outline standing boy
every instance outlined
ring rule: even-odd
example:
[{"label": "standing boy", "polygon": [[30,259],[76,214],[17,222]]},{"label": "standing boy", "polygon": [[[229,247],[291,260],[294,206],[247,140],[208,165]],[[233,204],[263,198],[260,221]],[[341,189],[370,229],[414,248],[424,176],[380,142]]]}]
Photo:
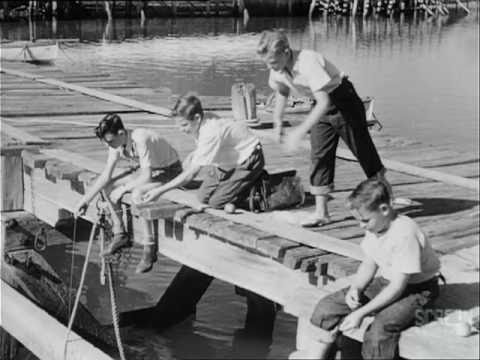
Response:
[{"label": "standing boy", "polygon": [[385,170],[369,134],[363,102],[358,96],[352,84],[335,66],[321,54],[311,50],[293,51],[290,47],[286,35],[281,31],[265,31],[261,37],[257,51],[270,70],[269,85],[276,93],[276,101],[273,115],[274,127],[277,141],[281,141],[283,136],[282,121],[284,110],[289,95],[308,96],[314,100],[315,105],[305,120],[291,132],[285,142],[288,151],[294,150],[303,137],[310,131],[312,171],[310,177],[310,192],[315,196],[316,206],[315,213],[303,222],[302,226],[321,226],[330,222],[327,204],[334,186],[335,159],[339,136],[343,139],[358,160],[368,178],[384,176]]},{"label": "standing boy", "polygon": [[[129,236],[121,218],[121,208],[117,203],[125,193],[132,192],[132,199],[138,201],[145,192],[157,185],[158,182],[167,182],[183,171],[176,150],[165,140],[152,130],[139,128],[132,131],[125,128],[120,117],[116,114],[108,114],[100,122],[95,131],[96,136],[108,146],[108,156],[106,166],[101,174],[93,185],[84,196],[77,206],[76,213],[80,215],[84,213],[95,195],[103,190],[106,195],[106,200],[109,204],[113,226],[113,239],[102,255],[112,254],[121,248],[129,244]],[[136,269],[137,274],[149,271],[156,260],[156,246],[150,224],[144,219],[144,237],[143,241],[144,247],[142,257]],[[131,159],[140,165],[138,169],[127,174],[123,174],[118,177],[112,177],[119,159]]]},{"label": "standing boy", "polygon": [[[359,327],[366,316],[374,314],[374,321],[365,332],[362,353],[363,359],[395,359],[398,355],[398,342],[402,331],[413,324],[417,313],[430,304],[439,294],[438,277],[440,263],[426,236],[415,222],[406,216],[397,214],[391,205],[388,189],[383,181],[368,179],[358,185],[348,199],[348,206],[366,233],[361,245],[364,253],[364,258],[352,281],[351,286],[323,298],[317,305],[311,318],[312,324],[330,332],[331,337],[327,336],[321,339],[312,339],[307,348],[297,350],[290,358],[303,358],[320,359],[325,357],[338,331],[346,331]],[[383,277],[373,280],[378,269]]]}]

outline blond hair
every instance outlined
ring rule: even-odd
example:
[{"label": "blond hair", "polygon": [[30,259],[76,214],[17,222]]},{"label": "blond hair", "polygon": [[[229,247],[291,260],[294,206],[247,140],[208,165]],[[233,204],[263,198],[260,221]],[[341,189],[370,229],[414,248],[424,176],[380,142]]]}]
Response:
[{"label": "blond hair", "polygon": [[290,49],[289,41],[283,29],[277,30],[267,30],[262,32],[260,40],[257,47],[257,54],[262,56],[271,55],[269,54],[275,55],[279,54],[287,49]]}]

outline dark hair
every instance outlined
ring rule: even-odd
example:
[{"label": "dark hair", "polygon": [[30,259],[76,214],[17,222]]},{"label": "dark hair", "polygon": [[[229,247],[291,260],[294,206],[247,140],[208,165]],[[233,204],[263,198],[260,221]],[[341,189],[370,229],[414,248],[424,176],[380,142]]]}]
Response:
[{"label": "dark hair", "polygon": [[172,116],[181,116],[188,120],[193,120],[194,115],[197,114],[201,115],[203,118],[203,110],[202,105],[198,97],[192,94],[187,94],[180,97],[175,104],[172,111]]},{"label": "dark hair", "polygon": [[98,126],[95,129],[95,134],[99,139],[103,139],[106,133],[111,133],[117,135],[120,130],[126,130],[120,117],[120,116],[114,113],[109,113],[100,121]]},{"label": "dark hair", "polygon": [[290,48],[289,42],[287,37],[283,29],[279,29],[277,30],[266,30],[262,32],[261,37],[257,46],[257,54],[263,56],[271,54],[276,55]]},{"label": "dark hair", "polygon": [[352,210],[354,209],[358,209],[362,207],[370,211],[375,211],[383,203],[390,204],[390,195],[387,186],[384,181],[376,179],[368,179],[361,182],[352,192],[347,199],[347,207]]}]

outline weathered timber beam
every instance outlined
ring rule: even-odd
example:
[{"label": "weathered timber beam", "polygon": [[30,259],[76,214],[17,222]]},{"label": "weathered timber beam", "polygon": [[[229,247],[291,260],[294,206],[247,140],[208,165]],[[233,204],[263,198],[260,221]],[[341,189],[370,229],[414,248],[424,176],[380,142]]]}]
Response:
[{"label": "weathered timber beam", "polygon": [[32,135],[27,132],[5,123],[5,119],[0,117],[1,127],[1,132],[13,138],[18,140],[21,144],[30,145],[49,145],[51,142],[45,140],[37,136]]},{"label": "weathered timber beam", "polygon": [[[194,193],[176,189],[163,194],[161,198],[196,209],[204,209],[205,212],[231,221],[237,223],[247,225],[274,235],[289,239],[295,242],[356,259],[363,259],[362,251],[358,245],[347,241],[343,241],[327,235],[315,232],[285,223],[280,223],[274,220],[271,213],[254,214],[246,211],[238,210],[236,214],[228,214],[221,210],[206,208],[196,197]],[[97,173],[103,170],[104,165],[102,162],[84,157],[66,150],[47,149],[40,151],[47,155]]]},{"label": "weathered timber beam", "polygon": [[[59,360],[65,359],[64,354],[64,344],[67,328],[33,303],[1,280],[2,300],[2,309],[8,309],[8,311],[2,311],[2,327],[19,341],[40,359]],[[66,358],[70,360],[88,360],[92,359],[103,360],[112,360],[112,358],[85,340],[75,333],[71,331],[68,343]]]},{"label": "weathered timber beam", "polygon": [[10,75],[18,76],[30,79],[38,82],[55,86],[66,89],[72,90],[86,95],[131,107],[149,112],[156,113],[165,116],[170,116],[171,111],[168,109],[144,103],[124,97],[111,94],[101,91],[81,86],[68,83],[54,79],[45,77],[41,75],[37,75],[1,67],[0,71]]}]

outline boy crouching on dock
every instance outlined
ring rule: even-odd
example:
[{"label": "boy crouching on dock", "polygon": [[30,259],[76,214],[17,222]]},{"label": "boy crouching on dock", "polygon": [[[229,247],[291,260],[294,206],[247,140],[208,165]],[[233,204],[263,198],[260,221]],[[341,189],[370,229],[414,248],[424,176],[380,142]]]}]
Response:
[{"label": "boy crouching on dock", "polygon": [[236,121],[232,119],[221,118],[209,113],[204,113],[200,100],[195,95],[185,95],[178,100],[173,110],[173,115],[180,131],[192,136],[196,142],[196,148],[184,163],[184,170],[181,174],[171,181],[147,192],[142,199],[146,202],[151,201],[165,192],[185,185],[195,178],[195,177],[203,167],[206,171],[202,171],[203,181],[197,193],[198,200],[203,203],[214,208],[221,208],[230,203],[235,205],[246,198],[251,188],[262,173],[265,163],[263,151],[260,141],[249,129],[244,122]]},{"label": "boy crouching on dock", "polygon": [[[309,339],[307,348],[298,350],[290,355],[292,359],[303,358],[318,359],[325,358],[330,347],[335,340],[338,333],[359,327],[366,316],[374,314],[374,321],[366,330],[362,347],[362,355],[364,359],[393,359],[399,356],[398,343],[401,332],[412,325],[417,313],[427,306],[438,296],[439,290],[438,282],[440,263],[428,240],[417,224],[406,216],[397,214],[391,205],[389,192],[386,184],[380,180],[369,179],[359,184],[348,198],[348,206],[366,233],[361,245],[364,253],[364,258],[352,281],[351,286],[323,298],[317,305],[311,318],[312,324],[330,332],[321,339]],[[383,277],[373,279],[379,268]]]},{"label": "boy crouching on dock", "polygon": [[[125,193],[132,192],[132,200],[140,199],[145,192],[156,186],[158,182],[167,182],[182,172],[182,166],[176,151],[168,142],[152,130],[143,128],[132,130],[125,129],[121,119],[117,114],[107,114],[95,129],[96,136],[108,146],[108,156],[105,168],[94,184],[84,196],[77,206],[76,215],[84,214],[88,206],[97,193],[103,191],[110,208],[113,227],[113,239],[102,255],[109,255],[130,244],[130,237],[121,218],[121,206],[117,203]],[[156,260],[157,249],[153,234],[148,222],[144,219],[144,248],[141,259],[136,268],[137,274],[149,271]],[[113,173],[117,164],[120,159],[134,160],[136,166],[128,172],[113,178]]]}]

